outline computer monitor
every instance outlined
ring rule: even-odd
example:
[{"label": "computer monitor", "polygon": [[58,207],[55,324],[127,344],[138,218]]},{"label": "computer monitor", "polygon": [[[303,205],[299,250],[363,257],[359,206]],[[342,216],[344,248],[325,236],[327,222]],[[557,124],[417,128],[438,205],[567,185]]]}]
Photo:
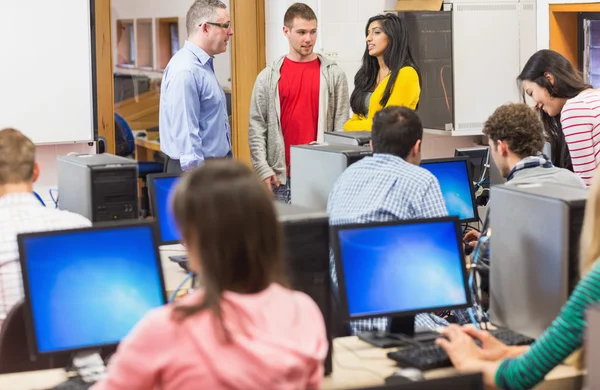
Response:
[{"label": "computer monitor", "polygon": [[481,179],[482,181],[485,172],[486,177],[490,172],[486,173],[486,165],[489,164],[489,160],[491,157],[489,153],[489,146],[480,146],[478,147],[459,148],[455,149],[455,157],[467,157],[469,162],[469,166],[471,174],[470,178],[473,183],[478,183]]},{"label": "computer monitor", "polygon": [[468,161],[466,157],[453,157],[455,158],[432,159],[422,161],[420,166],[431,172],[438,179],[446,205],[447,210],[450,216],[457,216],[462,223],[473,222],[478,221],[478,214],[474,191],[469,172]]},{"label": "computer monitor", "polygon": [[149,174],[147,177],[148,193],[151,206],[151,211],[154,217],[158,222],[160,230],[160,236],[159,245],[168,245],[180,243],[181,236],[175,222],[170,203],[171,196],[177,183],[178,183],[181,177],[181,173],[162,173],[160,174]]},{"label": "computer monitor", "polygon": [[18,235],[18,241],[26,307],[25,316],[32,357],[114,347],[148,311],[166,304],[165,288],[154,222],[129,222],[95,227]]},{"label": "computer monitor", "polygon": [[[471,299],[467,284],[467,274],[461,240],[460,224],[456,216],[425,220],[409,220],[333,226],[332,237],[342,314],[348,320],[382,317],[392,317],[391,328],[395,319],[416,314],[469,307]],[[381,335],[372,333],[358,334],[361,339],[378,346]],[[403,333],[414,336],[414,322],[405,325]],[[390,333],[398,333],[392,328]]]}]

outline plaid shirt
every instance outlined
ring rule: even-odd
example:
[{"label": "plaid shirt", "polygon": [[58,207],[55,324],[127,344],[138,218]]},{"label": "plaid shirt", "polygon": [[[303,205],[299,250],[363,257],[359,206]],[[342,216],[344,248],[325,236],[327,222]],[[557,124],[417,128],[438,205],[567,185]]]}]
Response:
[{"label": "plaid shirt", "polygon": [[17,239],[17,234],[85,227],[91,226],[91,222],[82,216],[74,213],[44,207],[33,194],[25,193],[12,193],[0,197],[0,327],[13,305],[23,298],[23,290]]},{"label": "plaid shirt", "polygon": [[[347,168],[338,179],[329,197],[327,209],[331,225],[391,221],[396,220],[434,218],[448,215],[443,196],[438,181],[429,171],[409,163],[398,157],[387,154],[375,154],[371,157],[366,157]],[[371,319],[353,321],[351,325],[354,331],[387,330],[388,318],[375,318]],[[430,314],[418,314],[415,319],[415,328],[433,329],[449,324],[444,319]],[[332,282],[337,286],[337,277],[332,256],[331,259]]]}]

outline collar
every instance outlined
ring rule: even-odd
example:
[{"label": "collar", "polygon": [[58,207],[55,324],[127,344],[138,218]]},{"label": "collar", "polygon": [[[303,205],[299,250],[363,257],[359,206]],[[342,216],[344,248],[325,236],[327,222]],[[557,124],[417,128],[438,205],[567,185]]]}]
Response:
[{"label": "collar", "polygon": [[209,56],[205,51],[196,45],[187,40],[186,40],[184,44],[184,48],[192,52],[198,59],[202,65],[204,65],[210,60],[214,58],[214,57]]},{"label": "collar", "polygon": [[537,155],[533,156],[529,156],[519,161],[513,168],[510,172],[507,178],[507,181],[510,181],[514,176],[516,172],[520,171],[525,169],[538,167],[549,168],[554,167],[549,159],[549,158],[542,153],[538,153]]},{"label": "collar", "polygon": [[33,193],[10,193],[0,197],[0,208],[9,208],[17,206],[38,207],[43,207],[43,206]]}]

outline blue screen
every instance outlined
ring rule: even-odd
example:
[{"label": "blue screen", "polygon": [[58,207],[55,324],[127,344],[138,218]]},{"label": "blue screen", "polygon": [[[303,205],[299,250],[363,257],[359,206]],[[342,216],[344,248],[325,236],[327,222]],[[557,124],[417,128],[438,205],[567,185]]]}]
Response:
[{"label": "blue screen", "polygon": [[171,196],[180,177],[168,177],[164,178],[155,178],[154,182],[156,202],[156,217],[159,223],[162,242],[171,242],[180,240],[180,234],[175,222],[170,203]]},{"label": "blue screen", "polygon": [[157,259],[151,228],[147,226],[111,228],[101,230],[64,233],[26,238],[24,242],[26,267],[36,340],[40,353],[118,343],[148,311],[165,303],[159,263]]},{"label": "blue screen", "polygon": [[450,221],[354,228],[338,231],[343,275],[350,317],[366,316],[413,311],[426,311],[432,308],[451,307],[467,304],[462,263],[455,223]]},{"label": "blue screen", "polygon": [[430,171],[437,179],[440,185],[447,209],[450,216],[456,216],[461,220],[470,220],[475,218],[473,200],[471,193],[472,185],[468,173],[466,159],[459,161],[440,162],[430,163],[422,163],[420,166]]}]

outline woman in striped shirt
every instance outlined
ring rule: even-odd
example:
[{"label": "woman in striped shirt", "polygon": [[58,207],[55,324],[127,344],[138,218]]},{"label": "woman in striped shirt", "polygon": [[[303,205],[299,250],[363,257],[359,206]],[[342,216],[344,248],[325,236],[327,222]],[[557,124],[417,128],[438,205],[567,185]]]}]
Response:
[{"label": "woman in striped shirt", "polygon": [[[582,249],[580,267],[583,276],[559,314],[548,329],[530,346],[506,346],[487,332],[464,328],[452,324],[442,332],[448,339],[440,339],[436,342],[445,349],[457,370],[463,372],[482,372],[486,384],[504,389],[529,389],[544,379],[545,375],[575,351],[582,346],[584,332],[586,327],[585,316],[587,307],[600,304],[600,241],[596,238],[600,236],[600,171],[595,174],[586,207],[580,245]],[[476,345],[472,337],[481,340],[481,348]]]},{"label": "woman in striped shirt", "polygon": [[566,58],[557,52],[549,50],[540,50],[529,59],[518,78],[524,93],[531,97],[542,117],[546,130],[548,138],[552,146],[551,154],[553,164],[558,167],[570,169],[579,176],[589,185],[596,168],[600,163],[600,90],[594,90],[591,85],[585,83],[580,74]]}]

